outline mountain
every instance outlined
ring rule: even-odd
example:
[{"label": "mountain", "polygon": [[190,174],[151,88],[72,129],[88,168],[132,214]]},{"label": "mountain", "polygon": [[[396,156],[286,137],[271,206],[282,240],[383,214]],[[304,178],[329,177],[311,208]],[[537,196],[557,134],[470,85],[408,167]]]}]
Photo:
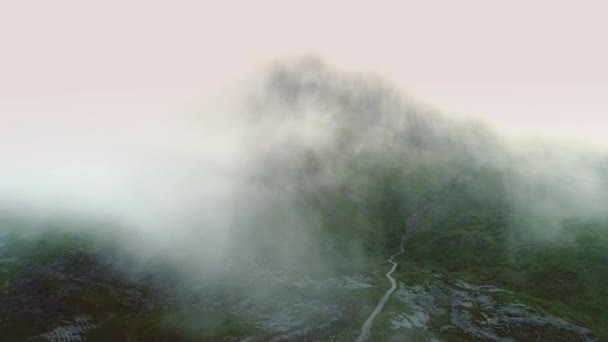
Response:
[{"label": "mountain", "polygon": [[[543,141],[516,144],[481,123],[455,119],[405,97],[391,85],[375,76],[339,72],[312,58],[275,65],[243,105],[244,157],[224,216],[229,217],[224,240],[198,228],[198,217],[183,218],[196,223],[185,228],[166,226],[165,240],[150,242],[145,232],[129,228],[129,223],[68,213],[45,215],[7,208],[0,217],[0,329],[4,340],[99,341],[117,340],[148,341],[236,341],[297,340],[350,341],[358,338],[385,341],[417,340],[424,341],[590,341],[607,339],[608,215],[608,158],[592,150]],[[361,328],[383,296],[387,296],[367,332]],[[217,214],[201,209],[201,216]]]}]

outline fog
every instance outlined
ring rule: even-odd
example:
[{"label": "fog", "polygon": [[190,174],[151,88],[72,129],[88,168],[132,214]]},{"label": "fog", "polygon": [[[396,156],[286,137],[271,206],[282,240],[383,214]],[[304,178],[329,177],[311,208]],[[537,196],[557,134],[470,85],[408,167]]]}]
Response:
[{"label": "fog", "polygon": [[[205,94],[190,108],[174,107],[128,115],[113,115],[112,108],[77,106],[65,112],[50,110],[39,115],[3,115],[0,130],[0,148],[3,166],[0,172],[0,201],[4,210],[38,222],[82,220],[77,229],[94,231],[106,230],[134,256],[145,259],[161,256],[176,262],[177,267],[196,277],[212,277],[255,265],[324,268],[338,253],[355,263],[365,255],[366,230],[377,229],[400,235],[402,224],[384,220],[404,221],[427,191],[452,182],[472,185],[475,201],[519,214],[510,229],[523,230],[524,239],[553,241],[563,235],[563,219],[605,219],[608,200],[607,157],[595,146],[537,137],[516,139],[482,120],[450,116],[417,99],[376,73],[339,69],[318,57],[288,58],[263,64],[234,84],[214,91],[222,95],[205,102]],[[340,218],[331,215],[340,208],[351,216]],[[489,184],[485,174],[498,175]],[[90,220],[104,224],[86,224]]]},{"label": "fog", "polygon": [[[481,290],[502,287],[529,304],[597,330],[602,337],[605,290],[603,284],[608,215],[608,63],[606,4],[596,1],[568,2],[515,0],[499,4],[476,0],[286,2],[277,0],[242,2],[110,0],[95,3],[70,0],[32,1],[0,3],[0,279],[0,312],[10,318],[18,336],[32,335],[21,322],[48,315],[55,319],[32,324],[40,334],[81,314],[91,314],[99,332],[150,330],[151,338],[170,339],[164,332],[206,337],[315,338],[324,336],[353,337],[386,288],[387,259],[402,247],[404,252],[395,257],[393,297],[417,315],[408,321],[389,305],[377,319],[375,336],[417,336],[420,316],[462,327],[483,315],[500,336],[509,327],[495,315],[513,308],[498,292],[495,302],[487,302]],[[461,299],[452,302],[447,314],[435,315],[408,299],[443,301],[434,288],[471,294],[472,311],[461,311]],[[547,333],[539,339],[570,339],[568,332],[551,324],[538,329],[539,316],[525,314],[532,330],[517,323],[516,334]],[[439,339],[445,328],[430,326]],[[460,279],[473,285],[460,288]]]},{"label": "fog", "polygon": [[[129,239],[133,239],[141,253],[149,249],[165,250],[170,249],[177,254],[188,248],[203,249],[206,256],[223,253],[232,215],[231,202],[242,179],[238,165],[243,156],[242,140],[238,131],[240,124],[212,108],[203,108],[204,114],[178,112],[143,115],[99,115],[92,113],[52,113],[27,117],[9,115],[3,117],[2,142],[3,169],[0,184],[3,204],[30,217],[38,217],[42,220],[67,216],[86,217],[109,222],[113,225],[128,227],[123,233]],[[193,237],[197,239],[189,247]]]}]

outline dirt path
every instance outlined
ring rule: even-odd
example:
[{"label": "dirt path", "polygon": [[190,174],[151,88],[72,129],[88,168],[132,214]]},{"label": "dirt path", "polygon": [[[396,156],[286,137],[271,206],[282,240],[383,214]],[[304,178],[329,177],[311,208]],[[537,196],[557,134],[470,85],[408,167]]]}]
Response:
[{"label": "dirt path", "polygon": [[362,342],[368,340],[370,331],[375,318],[382,310],[388,300],[396,288],[396,282],[392,275],[398,265],[394,260],[395,257],[405,252],[405,244],[413,232],[419,217],[426,213],[438,200],[442,193],[447,188],[455,184],[454,178],[428,194],[424,198],[414,211],[414,213],[408,217],[405,226],[404,233],[401,240],[400,246],[400,250],[389,257],[388,262],[393,266],[385,275],[388,279],[391,285],[367,319],[362,327],[356,342]]},{"label": "dirt path", "polygon": [[385,275],[388,279],[391,285],[391,286],[385,293],[365,322],[362,327],[359,335],[356,341],[361,342],[368,340],[370,330],[373,324],[374,319],[382,310],[388,300],[396,288],[396,282],[392,275],[398,265],[394,260],[395,257],[405,252],[404,246],[405,238],[405,234],[401,240],[400,246],[400,250],[396,253],[390,256],[388,260],[392,267]]}]

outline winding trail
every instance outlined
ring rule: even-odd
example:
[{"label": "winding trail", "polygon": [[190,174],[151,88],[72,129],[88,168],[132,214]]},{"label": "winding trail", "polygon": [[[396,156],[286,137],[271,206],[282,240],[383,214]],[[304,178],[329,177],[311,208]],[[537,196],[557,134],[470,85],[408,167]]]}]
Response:
[{"label": "winding trail", "polygon": [[381,311],[392,294],[396,289],[396,282],[392,275],[398,265],[394,260],[395,257],[405,252],[405,244],[413,232],[419,217],[425,213],[440,199],[441,195],[447,188],[452,187],[457,184],[457,179],[453,178],[444,183],[443,185],[437,186],[434,190],[427,193],[413,211],[412,215],[409,215],[405,223],[404,232],[401,239],[400,246],[400,250],[389,257],[388,262],[393,266],[385,275],[388,279],[391,285],[390,289],[387,290],[384,295],[378,303],[363,325],[360,333],[355,342],[363,342],[368,340],[370,331],[372,327],[374,319]]},{"label": "winding trail", "polygon": [[390,289],[388,289],[384,295],[378,303],[363,325],[360,333],[355,342],[362,342],[368,339],[370,330],[372,326],[374,318],[380,313],[388,300],[392,294],[396,289],[396,282],[392,275],[398,265],[394,260],[395,257],[405,252],[404,245],[406,236],[403,234],[400,245],[400,250],[396,253],[390,256],[388,260],[392,267],[385,275],[388,279],[391,285]]}]

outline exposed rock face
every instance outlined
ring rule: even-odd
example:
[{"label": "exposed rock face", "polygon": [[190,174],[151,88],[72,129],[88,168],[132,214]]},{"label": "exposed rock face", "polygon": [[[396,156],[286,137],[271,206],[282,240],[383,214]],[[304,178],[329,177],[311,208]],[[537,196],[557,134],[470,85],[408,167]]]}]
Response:
[{"label": "exposed rock face", "polygon": [[403,329],[420,328],[458,335],[468,339],[480,341],[538,341],[591,341],[596,340],[589,329],[534,308],[515,302],[509,302],[493,297],[496,292],[509,292],[486,284],[479,286],[459,280],[449,281],[439,276],[435,276],[441,280],[433,284],[406,286],[403,282],[395,293],[395,297],[406,304],[410,311],[406,313],[396,313],[391,321],[393,330]]},{"label": "exposed rock face", "polygon": [[59,326],[48,333],[39,336],[53,342],[85,342],[86,340],[85,334],[89,331],[95,328],[95,325],[91,323],[92,319],[90,316],[80,315],[82,316],[76,316],[73,320],[65,322],[65,325]]}]

